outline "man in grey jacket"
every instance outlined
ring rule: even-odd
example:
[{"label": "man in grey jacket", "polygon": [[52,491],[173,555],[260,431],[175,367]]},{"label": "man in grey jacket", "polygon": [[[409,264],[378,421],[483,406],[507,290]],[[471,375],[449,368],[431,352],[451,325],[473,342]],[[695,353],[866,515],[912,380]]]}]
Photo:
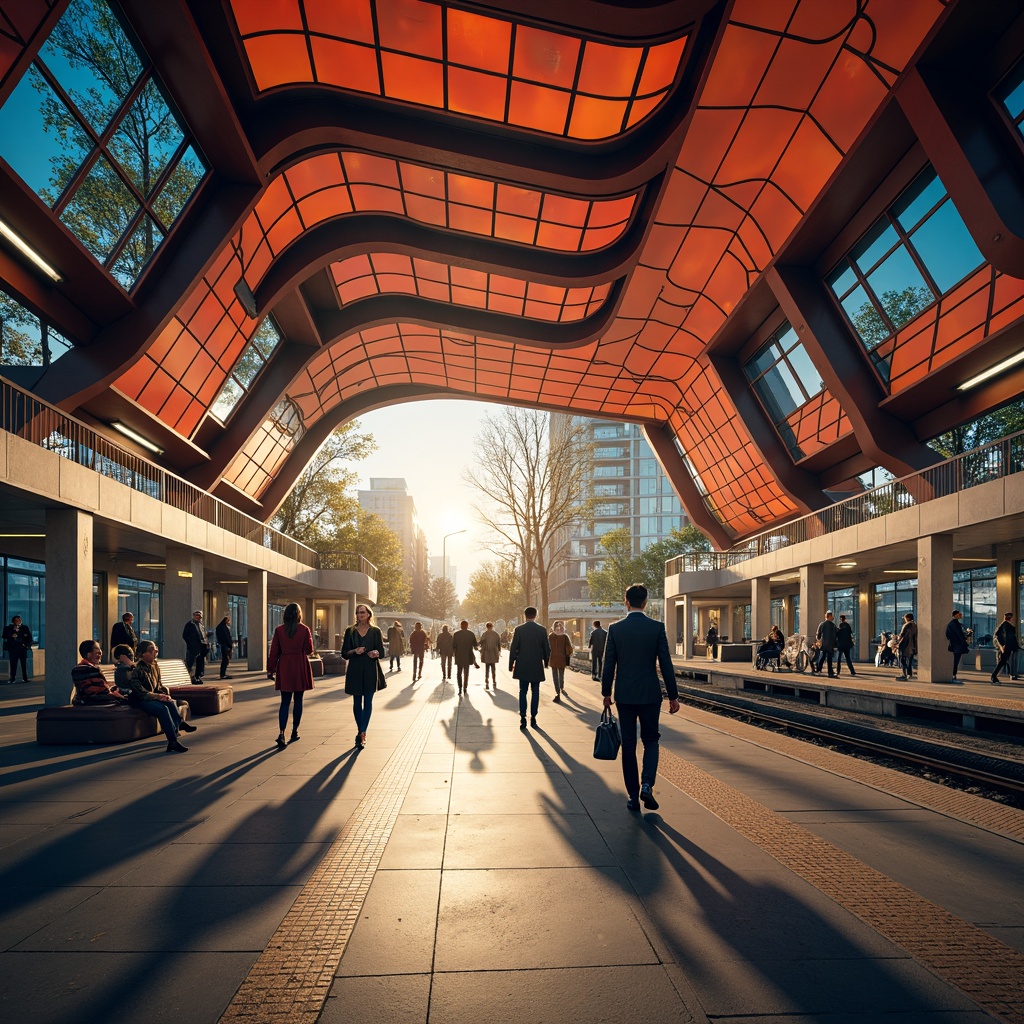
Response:
[{"label": "man in grey jacket", "polygon": [[816,638],[819,646],[819,650],[814,667],[814,672],[819,674],[823,665],[827,659],[829,677],[834,677],[833,658],[833,652],[836,645],[837,635],[837,627],[834,621],[834,615],[833,611],[828,611],[817,629]]},{"label": "man in grey jacket", "polygon": [[[658,675],[659,668],[669,700],[669,713],[674,714],[679,710],[678,691],[664,624],[644,614],[648,596],[646,587],[635,583],[625,591],[627,617],[609,626],[602,677],[602,691],[605,707],[611,707],[614,682],[614,698],[619,716],[621,735],[622,772],[628,797],[627,808],[631,811],[640,810],[640,800],[648,810],[656,810],[659,805],[653,795],[653,791],[659,758],[659,719],[663,697]],[[636,751],[638,722],[643,749],[642,768],[638,775]]]},{"label": "man in grey jacket", "polygon": [[509,670],[520,683],[519,703],[521,720],[520,729],[526,729],[527,689],[532,689],[530,724],[536,728],[539,705],[539,684],[546,678],[544,670],[548,665],[551,651],[547,631],[536,622],[537,608],[529,607],[524,610],[525,622],[515,628],[511,642],[509,653]]}]

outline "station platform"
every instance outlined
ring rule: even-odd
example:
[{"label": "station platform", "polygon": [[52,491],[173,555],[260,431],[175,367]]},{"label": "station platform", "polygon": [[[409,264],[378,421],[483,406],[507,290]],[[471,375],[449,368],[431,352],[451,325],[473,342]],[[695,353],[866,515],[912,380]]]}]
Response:
[{"label": "station platform", "polygon": [[537,729],[519,730],[517,684],[500,668],[497,691],[484,691],[481,669],[461,700],[433,660],[415,685],[405,659],[376,699],[366,750],[356,751],[351,706],[340,677],[322,677],[308,696],[298,742],[275,749],[277,696],[263,676],[234,672],[235,705],[227,714],[197,719],[188,754],[166,755],[161,737],[116,747],[41,747],[34,742],[34,715],[42,699],[38,685],[0,687],[0,1009],[5,1019],[36,1024],[272,1022],[422,1024],[562,1024],[566,1021],[769,1024],[968,1024],[1024,1022],[1024,812],[691,708],[663,717],[657,811],[628,812],[618,764],[591,758],[601,698],[588,673],[567,672],[567,699],[556,705],[545,683]]}]

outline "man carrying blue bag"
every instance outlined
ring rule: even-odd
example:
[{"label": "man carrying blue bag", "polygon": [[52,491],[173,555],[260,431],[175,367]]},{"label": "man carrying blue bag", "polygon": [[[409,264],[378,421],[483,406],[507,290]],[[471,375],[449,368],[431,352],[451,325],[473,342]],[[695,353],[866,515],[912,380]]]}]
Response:
[{"label": "man carrying blue bag", "polygon": [[[602,679],[602,692],[606,709],[611,706],[614,682],[614,698],[619,715],[623,777],[628,797],[627,809],[638,812],[641,800],[647,810],[656,810],[659,806],[653,794],[659,756],[659,719],[663,696],[658,677],[659,667],[669,699],[669,712],[674,714],[679,710],[678,691],[664,624],[644,614],[648,596],[647,588],[635,583],[625,591],[627,617],[609,626]],[[643,749],[642,767],[638,775],[636,755],[637,729],[638,722]]]}]

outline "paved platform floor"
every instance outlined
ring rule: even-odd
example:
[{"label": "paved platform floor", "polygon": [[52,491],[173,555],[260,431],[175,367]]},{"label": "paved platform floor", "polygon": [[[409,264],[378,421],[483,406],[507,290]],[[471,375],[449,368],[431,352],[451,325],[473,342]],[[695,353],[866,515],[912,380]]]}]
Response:
[{"label": "paved platform floor", "polygon": [[537,730],[520,731],[514,683],[502,670],[497,692],[484,691],[481,669],[464,699],[440,681],[440,662],[428,660],[423,680],[413,685],[409,660],[377,697],[366,750],[356,752],[350,702],[338,677],[321,678],[307,700],[299,742],[275,749],[277,699],[270,682],[251,673],[236,679],[235,706],[228,714],[197,720],[188,755],[166,755],[160,738],[114,747],[40,747],[33,740],[39,685],[0,687],[0,1012],[4,1020],[44,1024],[249,1021],[518,1024],[576,1021],[819,1024],[1024,1022],[1024,813],[692,709],[664,717],[658,812],[627,812],[618,763],[597,762],[590,756],[600,697],[588,675],[567,672],[568,699],[556,706],[546,684]]}]

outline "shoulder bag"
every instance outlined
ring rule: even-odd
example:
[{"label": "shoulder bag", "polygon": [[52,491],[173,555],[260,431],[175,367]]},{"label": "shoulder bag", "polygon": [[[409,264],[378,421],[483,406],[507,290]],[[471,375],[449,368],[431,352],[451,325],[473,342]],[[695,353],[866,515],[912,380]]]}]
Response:
[{"label": "shoulder bag", "polygon": [[606,706],[602,713],[601,720],[596,731],[594,747],[594,758],[602,760],[613,760],[617,759],[621,743],[621,737],[618,723],[610,708]]}]

